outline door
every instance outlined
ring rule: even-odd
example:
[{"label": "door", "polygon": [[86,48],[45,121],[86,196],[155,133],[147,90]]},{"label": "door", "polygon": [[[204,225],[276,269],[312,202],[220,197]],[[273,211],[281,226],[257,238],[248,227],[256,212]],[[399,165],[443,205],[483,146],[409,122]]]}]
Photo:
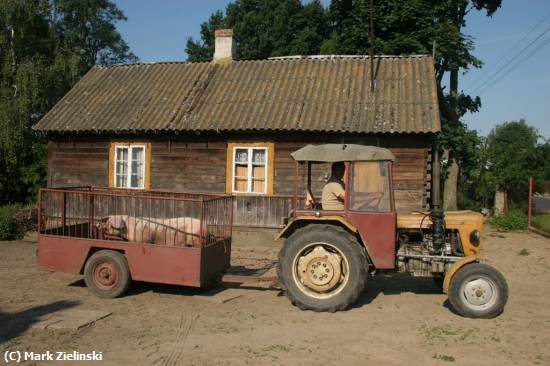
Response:
[{"label": "door", "polygon": [[366,162],[352,162],[347,177],[348,193],[346,197],[346,216],[348,221],[357,228],[367,248],[370,257],[376,269],[393,269],[395,265],[396,237],[396,217],[393,193],[391,182],[391,175],[392,163],[388,161],[370,161]]}]

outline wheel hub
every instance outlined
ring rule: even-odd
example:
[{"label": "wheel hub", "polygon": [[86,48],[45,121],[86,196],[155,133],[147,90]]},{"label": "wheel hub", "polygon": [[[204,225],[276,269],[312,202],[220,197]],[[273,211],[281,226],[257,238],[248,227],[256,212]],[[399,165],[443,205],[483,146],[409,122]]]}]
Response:
[{"label": "wheel hub", "polygon": [[477,306],[481,306],[485,305],[491,301],[494,293],[491,284],[484,280],[485,279],[479,279],[473,280],[467,283],[464,288],[464,294],[468,302],[473,305]]},{"label": "wheel hub", "polygon": [[93,277],[94,281],[99,288],[107,290],[113,288],[117,281],[118,275],[117,277],[117,272],[112,263],[107,262],[103,262],[98,264],[94,269],[93,273],[94,275]]},{"label": "wheel hub", "polygon": [[318,245],[309,253],[299,259],[298,268],[298,272],[299,278],[302,284],[318,292],[324,292],[333,289],[339,282],[342,274],[341,267],[342,258],[338,255],[327,251],[322,245]]}]

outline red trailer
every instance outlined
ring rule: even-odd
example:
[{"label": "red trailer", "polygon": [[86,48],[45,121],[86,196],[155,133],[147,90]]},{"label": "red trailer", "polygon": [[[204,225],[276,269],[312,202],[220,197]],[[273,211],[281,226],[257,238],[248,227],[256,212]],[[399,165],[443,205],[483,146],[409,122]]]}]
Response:
[{"label": "red trailer", "polygon": [[179,193],[166,191],[149,191],[92,187],[72,187],[68,188],[40,189],[38,197],[38,220],[39,230],[37,256],[39,269],[84,275],[87,286],[97,295],[103,297],[118,297],[127,290],[132,280],[200,287],[209,284],[230,267],[233,196],[224,195]]}]

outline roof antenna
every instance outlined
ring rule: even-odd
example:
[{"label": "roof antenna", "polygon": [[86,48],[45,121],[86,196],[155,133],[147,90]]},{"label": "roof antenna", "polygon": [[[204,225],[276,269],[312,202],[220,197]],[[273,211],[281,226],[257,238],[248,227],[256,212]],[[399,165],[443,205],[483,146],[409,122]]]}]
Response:
[{"label": "roof antenna", "polygon": [[370,22],[370,30],[369,34],[370,42],[370,67],[371,81],[370,85],[371,87],[371,91],[374,91],[375,87],[374,68],[374,38],[375,40],[374,31],[374,25],[373,21],[374,13],[374,0],[370,0],[370,14],[369,18]]}]

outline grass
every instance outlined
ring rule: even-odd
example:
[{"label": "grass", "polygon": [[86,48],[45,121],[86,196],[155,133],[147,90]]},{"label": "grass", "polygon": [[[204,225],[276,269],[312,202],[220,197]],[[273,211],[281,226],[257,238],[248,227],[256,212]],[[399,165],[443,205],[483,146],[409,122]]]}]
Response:
[{"label": "grass", "polygon": [[528,225],[527,215],[522,212],[518,210],[514,210],[505,215],[494,216],[489,219],[489,223],[497,227],[501,231],[509,231],[526,230]]},{"label": "grass", "polygon": [[532,216],[532,220],[531,224],[536,228],[543,231],[550,233],[550,214],[538,214],[540,215],[536,215]]},{"label": "grass", "polygon": [[476,338],[479,332],[479,328],[475,327],[467,329],[461,327],[457,327],[450,324],[435,326],[430,327],[423,323],[419,323],[419,329],[424,336],[427,342],[431,344],[440,343],[447,343],[448,341],[461,342],[467,342],[471,341]]},{"label": "grass", "polygon": [[519,251],[518,255],[522,256],[526,256],[530,254],[528,250],[524,248],[523,249]]},{"label": "grass", "polygon": [[432,357],[432,358],[447,362],[454,362],[455,360],[455,358],[453,356],[445,355],[434,354]]},{"label": "grass", "polygon": [[262,348],[262,351],[266,352],[275,351],[279,351],[286,352],[290,351],[290,347],[285,345],[282,345],[277,344],[273,345],[270,345]]}]

